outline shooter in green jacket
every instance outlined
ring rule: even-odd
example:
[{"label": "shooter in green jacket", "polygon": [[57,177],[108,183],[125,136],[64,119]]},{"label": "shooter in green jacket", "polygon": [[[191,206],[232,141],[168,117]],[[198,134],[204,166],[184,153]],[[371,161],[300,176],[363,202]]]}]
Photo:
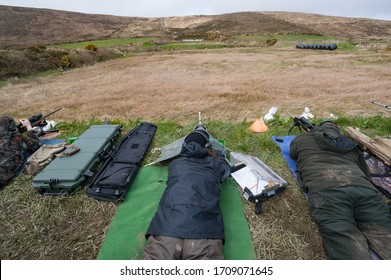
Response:
[{"label": "shooter in green jacket", "polygon": [[376,252],[381,259],[391,259],[391,216],[389,208],[384,200],[369,180],[369,172],[363,156],[361,148],[356,142],[341,134],[338,126],[331,122],[324,122],[310,131],[297,137],[291,142],[290,151],[291,158],[297,161],[298,178],[303,188],[308,194],[311,213],[319,227],[327,254],[330,259],[373,259],[370,249]]}]

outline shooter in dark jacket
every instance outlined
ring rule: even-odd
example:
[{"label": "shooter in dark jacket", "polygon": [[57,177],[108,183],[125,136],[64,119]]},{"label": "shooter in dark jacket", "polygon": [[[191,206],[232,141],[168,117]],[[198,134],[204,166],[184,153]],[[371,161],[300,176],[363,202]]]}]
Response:
[{"label": "shooter in dark jacket", "polygon": [[230,174],[230,167],[225,158],[220,152],[213,150],[210,146],[208,133],[203,130],[195,130],[186,137],[179,157],[171,162],[168,173],[167,187],[161,199],[157,210],[146,233],[148,243],[143,252],[142,259],[223,259],[222,248],[224,240],[224,225],[221,210],[219,205],[220,199],[221,184]]}]

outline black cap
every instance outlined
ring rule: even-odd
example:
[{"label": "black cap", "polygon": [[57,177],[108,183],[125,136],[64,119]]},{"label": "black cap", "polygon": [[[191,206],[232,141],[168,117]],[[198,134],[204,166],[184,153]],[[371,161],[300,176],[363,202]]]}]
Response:
[{"label": "black cap", "polygon": [[197,130],[192,132],[185,138],[185,142],[187,143],[194,142],[200,144],[204,148],[209,141],[209,135],[206,131],[202,130]]}]

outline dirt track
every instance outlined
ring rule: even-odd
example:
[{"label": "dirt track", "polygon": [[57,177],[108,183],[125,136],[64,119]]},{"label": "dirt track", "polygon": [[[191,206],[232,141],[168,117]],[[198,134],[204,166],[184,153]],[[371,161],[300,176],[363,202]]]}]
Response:
[{"label": "dirt track", "polygon": [[182,52],[166,54],[146,54],[107,62],[67,72],[61,75],[34,79],[26,82],[10,83],[0,89],[1,102],[0,107],[2,114],[9,114],[15,117],[20,117],[38,112],[47,112],[60,106],[64,109],[56,114],[55,120],[89,119],[94,116],[103,119],[128,119],[141,118],[148,121],[163,118],[168,118],[180,121],[192,121],[196,116],[198,111],[202,111],[204,117],[232,122],[256,119],[266,114],[271,106],[278,106],[278,114],[285,115],[289,113],[300,114],[307,105],[315,116],[326,117],[331,113],[335,115],[375,115],[380,112],[389,116],[391,112],[371,103],[374,99],[388,105],[391,100],[391,53],[362,51],[349,53],[338,50],[333,52],[321,51],[273,48],[271,49],[234,49],[194,52]]}]

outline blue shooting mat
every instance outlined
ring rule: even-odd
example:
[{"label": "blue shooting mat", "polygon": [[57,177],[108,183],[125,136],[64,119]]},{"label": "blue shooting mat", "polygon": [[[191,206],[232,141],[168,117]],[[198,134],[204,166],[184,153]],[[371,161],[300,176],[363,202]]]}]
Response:
[{"label": "blue shooting mat", "polygon": [[272,136],[272,140],[280,147],[282,155],[286,162],[288,166],[296,178],[297,169],[296,165],[296,161],[291,158],[290,155],[290,144],[292,140],[297,136],[293,135],[290,135],[288,136]]},{"label": "blue shooting mat", "polygon": [[66,139],[41,139],[38,141],[42,144],[46,144],[53,145],[58,144],[64,142],[66,142]]}]

